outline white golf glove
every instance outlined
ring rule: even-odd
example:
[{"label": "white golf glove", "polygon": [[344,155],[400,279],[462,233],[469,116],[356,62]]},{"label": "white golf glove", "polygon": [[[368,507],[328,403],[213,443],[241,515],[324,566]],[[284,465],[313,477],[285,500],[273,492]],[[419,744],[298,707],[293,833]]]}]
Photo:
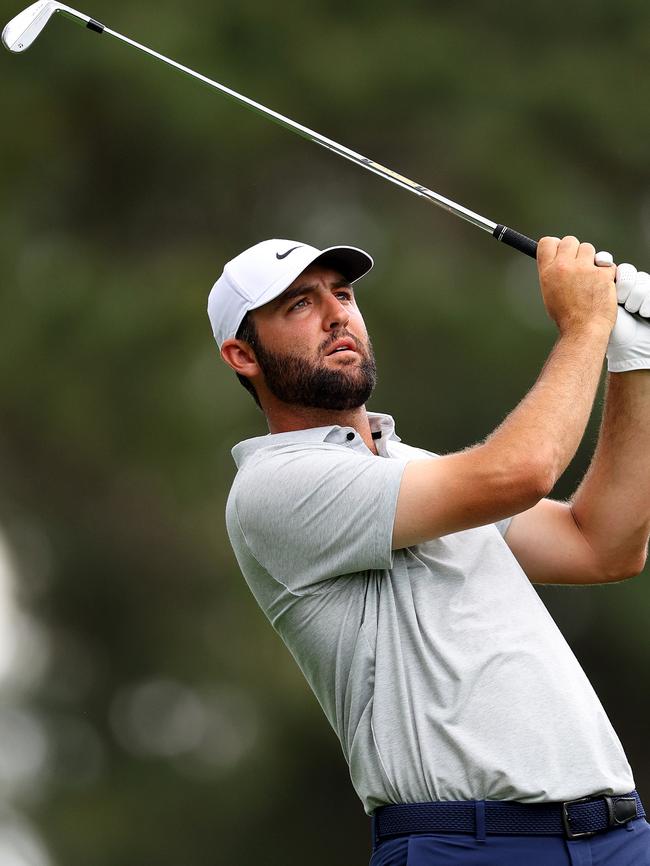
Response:
[{"label": "white golf glove", "polygon": [[633,265],[625,263],[617,266],[616,277],[617,297],[619,304],[624,302],[624,308],[619,306],[616,324],[611,333],[606,355],[608,371],[616,373],[640,369],[650,369],[650,322],[641,321],[631,314],[636,312],[645,317],[650,317],[650,274],[638,271]]}]

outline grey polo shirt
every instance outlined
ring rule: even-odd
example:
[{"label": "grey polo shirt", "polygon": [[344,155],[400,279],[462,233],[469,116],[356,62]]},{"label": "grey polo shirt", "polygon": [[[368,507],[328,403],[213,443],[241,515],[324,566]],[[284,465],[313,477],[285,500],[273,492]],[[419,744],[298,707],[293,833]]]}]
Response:
[{"label": "grey polo shirt", "polygon": [[588,679],[503,538],[510,520],[433,539],[410,548],[390,550],[396,505],[403,468],[411,460],[438,456],[400,442],[390,416],[368,413],[379,456],[374,455],[352,428],[332,426],[258,437],[240,443],[232,450],[238,469],[226,507],[227,528],[239,565],[258,603],[296,660],[340,741],[353,783],[367,813],[386,803],[479,799],[512,799],[526,802],[561,801],[598,793],[619,794],[633,790],[634,782],[624,751]]}]

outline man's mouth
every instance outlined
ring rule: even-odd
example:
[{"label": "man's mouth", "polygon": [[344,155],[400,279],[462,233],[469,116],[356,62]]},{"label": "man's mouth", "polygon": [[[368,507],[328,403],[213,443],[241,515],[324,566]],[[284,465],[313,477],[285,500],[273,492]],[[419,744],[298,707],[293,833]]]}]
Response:
[{"label": "man's mouth", "polygon": [[355,342],[348,338],[347,338],[336,341],[326,355],[331,355],[346,352],[355,352],[357,351]]}]

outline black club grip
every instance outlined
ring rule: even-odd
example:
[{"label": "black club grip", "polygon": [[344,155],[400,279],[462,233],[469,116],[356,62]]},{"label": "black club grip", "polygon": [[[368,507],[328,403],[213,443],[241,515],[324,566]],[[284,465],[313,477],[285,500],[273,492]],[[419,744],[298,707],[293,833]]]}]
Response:
[{"label": "black club grip", "polygon": [[[503,225],[498,224],[493,232],[493,236],[498,240],[520,251],[535,259],[538,245],[536,241],[522,234]],[[633,313],[634,316],[641,321],[648,323],[650,319],[642,316],[638,313]]]},{"label": "black club grip", "polygon": [[493,232],[493,236],[498,240],[520,251],[533,258],[536,258],[537,246],[536,241],[522,234],[503,225],[498,224]]}]

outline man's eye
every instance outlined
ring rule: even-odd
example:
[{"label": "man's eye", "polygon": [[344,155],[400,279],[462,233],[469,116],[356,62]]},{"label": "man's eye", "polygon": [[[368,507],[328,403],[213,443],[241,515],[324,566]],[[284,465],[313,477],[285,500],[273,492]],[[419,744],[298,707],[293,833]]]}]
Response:
[{"label": "man's eye", "polygon": [[351,293],[346,291],[341,292],[337,293],[341,298],[341,296],[346,300],[351,301],[352,299]]},{"label": "man's eye", "polygon": [[290,307],[290,311],[300,307],[301,304],[303,304],[307,303],[307,299],[303,298]]}]

